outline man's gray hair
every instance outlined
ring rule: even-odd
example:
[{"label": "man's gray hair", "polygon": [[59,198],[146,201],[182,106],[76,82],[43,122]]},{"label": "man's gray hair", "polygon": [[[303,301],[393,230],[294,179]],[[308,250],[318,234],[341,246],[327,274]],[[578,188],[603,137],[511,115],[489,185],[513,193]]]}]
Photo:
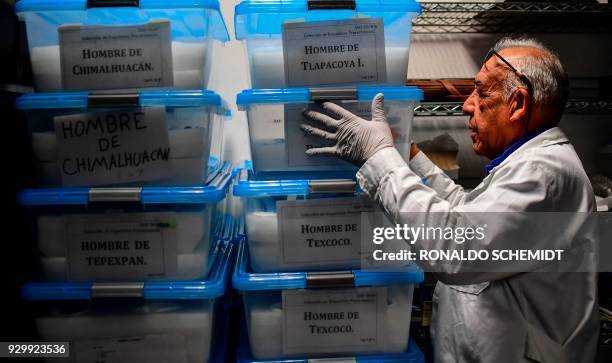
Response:
[{"label": "man's gray hair", "polygon": [[[517,57],[508,57],[509,62],[526,76],[532,84],[532,107],[551,111],[554,118],[553,122],[558,123],[561,117],[567,101],[569,90],[568,78],[556,53],[549,49],[542,43],[536,39],[523,37],[517,38],[506,37],[498,41],[493,48],[497,52],[509,48],[534,48],[540,50],[539,54]],[[513,72],[509,72],[509,76],[504,79],[502,84],[504,100],[509,101],[512,95],[517,88],[526,86],[522,80]]]}]

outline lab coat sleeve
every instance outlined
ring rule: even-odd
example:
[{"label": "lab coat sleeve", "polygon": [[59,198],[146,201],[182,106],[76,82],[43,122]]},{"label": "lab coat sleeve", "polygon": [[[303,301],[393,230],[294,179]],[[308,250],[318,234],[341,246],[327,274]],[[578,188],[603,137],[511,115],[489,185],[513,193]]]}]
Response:
[{"label": "lab coat sleeve", "polygon": [[[486,225],[486,238],[459,244],[452,240],[439,239],[415,240],[412,244],[406,243],[412,251],[429,250],[465,251],[472,249],[478,250],[509,249],[517,246],[517,233],[530,230],[529,249],[550,249],[567,247],[567,236],[580,229],[580,222],[547,231],[530,224],[535,223],[527,217],[526,211],[551,210],[546,205],[552,201],[549,195],[551,179],[539,161],[530,159],[513,163],[514,167],[502,168],[489,182],[495,185],[484,190],[476,199],[465,204],[465,196],[455,205],[439,196],[436,191],[421,183],[421,178],[412,171],[394,148],[387,148],[378,152],[365,163],[357,173],[357,178],[362,188],[386,213],[394,223],[411,226],[429,226],[452,229]],[[546,262],[534,260],[492,265],[490,261],[455,261],[451,264],[445,260],[419,261],[426,270],[435,273],[442,282],[455,285],[470,284],[502,279],[524,272],[541,268]]]},{"label": "lab coat sleeve", "polygon": [[410,169],[423,179],[427,186],[428,186],[437,192],[438,196],[448,201],[452,207],[463,203],[466,194],[463,188],[459,185],[455,183],[421,151],[420,151],[410,160],[409,165]]}]

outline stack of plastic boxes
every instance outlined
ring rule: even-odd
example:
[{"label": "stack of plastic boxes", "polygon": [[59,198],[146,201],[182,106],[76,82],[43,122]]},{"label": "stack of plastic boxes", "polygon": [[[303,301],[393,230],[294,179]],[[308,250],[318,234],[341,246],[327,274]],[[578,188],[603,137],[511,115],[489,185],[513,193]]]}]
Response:
[{"label": "stack of plastic boxes", "polygon": [[216,348],[213,340],[226,337],[215,336],[220,331],[217,314],[221,308],[220,301],[225,292],[231,264],[233,244],[219,243],[215,251],[214,263],[206,279],[190,281],[123,283],[31,283],[23,287],[23,298],[33,302],[37,316],[36,323],[41,341],[71,341],[71,356],[78,362],[111,361],[154,361],[199,363],[218,360],[210,352]]},{"label": "stack of plastic boxes", "polygon": [[219,95],[206,89],[215,40],[227,41],[229,37],[216,0],[187,1],[131,0],[127,1],[83,0],[67,1],[21,0],[15,9],[26,24],[36,92],[17,99],[17,108],[23,112],[29,125],[35,188],[20,192],[19,202],[30,211],[39,268],[38,280],[23,287],[23,297],[34,302],[40,341],[71,341],[71,357],[79,361],[104,361],[111,360],[208,362],[210,356],[217,302],[226,289],[234,247],[226,241],[222,206],[231,182],[230,165],[220,161],[225,108]]},{"label": "stack of plastic boxes", "polygon": [[246,241],[241,245],[232,285],[242,293],[249,347],[242,347],[242,361],[256,361],[356,356],[364,355],[379,362],[388,355],[405,362],[412,346],[409,339],[413,287],[423,279],[423,273],[415,267],[393,272],[364,270],[361,265],[367,255],[364,247],[372,241],[362,241],[361,214],[376,212],[376,206],[359,191],[354,180],[356,167],[330,157],[307,157],[304,152],[309,148],[328,146],[324,141],[304,134],[299,126],[307,121],[301,114],[308,109],[320,110],[318,101],[333,101],[369,120],[372,100],[377,93],[384,93],[387,115],[399,152],[408,158],[413,109],[423,96],[421,89],[405,86],[412,20],[420,11],[420,6],[413,1],[385,0],[323,1],[309,0],[246,0],[237,5],[235,11],[236,39],[244,41],[247,51],[252,88],[237,94],[237,107],[247,113],[253,161],[252,170],[233,186],[233,195],[243,198],[246,224]]}]

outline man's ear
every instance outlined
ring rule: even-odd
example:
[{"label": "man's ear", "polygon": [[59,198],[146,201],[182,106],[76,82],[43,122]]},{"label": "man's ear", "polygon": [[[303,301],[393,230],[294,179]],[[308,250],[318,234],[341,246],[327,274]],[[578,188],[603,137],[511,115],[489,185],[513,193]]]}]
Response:
[{"label": "man's ear", "polygon": [[512,97],[510,105],[510,122],[514,123],[517,122],[522,122],[528,117],[529,111],[529,104],[528,99],[529,95],[527,90],[523,88],[519,88],[519,89],[515,91]]}]

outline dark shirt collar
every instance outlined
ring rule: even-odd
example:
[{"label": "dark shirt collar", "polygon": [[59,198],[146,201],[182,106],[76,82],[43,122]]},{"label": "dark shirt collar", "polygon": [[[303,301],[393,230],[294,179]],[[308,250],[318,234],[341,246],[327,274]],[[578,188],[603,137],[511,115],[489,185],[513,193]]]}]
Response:
[{"label": "dark shirt collar", "polygon": [[516,150],[529,141],[539,135],[545,131],[549,130],[551,128],[544,128],[535,131],[522,137],[515,142],[505,150],[503,152],[501,155],[493,159],[489,164],[485,166],[485,177],[489,175],[492,170],[499,165]]}]

